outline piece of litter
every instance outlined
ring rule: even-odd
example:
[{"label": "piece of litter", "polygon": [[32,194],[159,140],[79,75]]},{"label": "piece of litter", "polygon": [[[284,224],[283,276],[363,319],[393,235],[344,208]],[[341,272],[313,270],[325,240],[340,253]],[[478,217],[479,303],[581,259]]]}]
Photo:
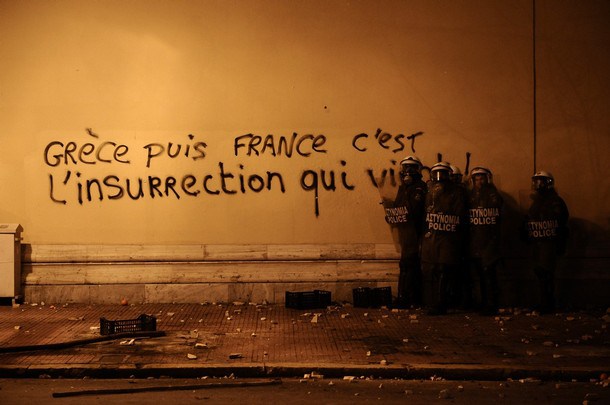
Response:
[{"label": "piece of litter", "polygon": [[21,328],[21,326],[17,325],[18,326],[14,326],[15,331],[16,330],[20,330]]},{"label": "piece of litter", "polygon": [[367,351],[366,356],[368,356],[366,357],[371,356],[371,351]]},{"label": "piece of litter", "polygon": [[452,397],[450,391],[446,389],[440,390],[438,398],[441,399],[451,399]]},{"label": "piece of litter", "polygon": [[193,354],[189,354],[191,353],[187,354],[187,358],[191,360],[197,359],[197,356]]},{"label": "piece of litter", "polygon": [[195,346],[195,348],[208,348],[208,347],[207,343],[196,343]]},{"label": "piece of litter", "polygon": [[122,341],[121,340],[120,345],[133,345],[135,341],[135,339],[131,339],[129,340]]},{"label": "piece of litter", "polygon": [[383,366],[387,365],[387,360],[384,359],[380,361],[380,365],[385,365]]},{"label": "piece of litter", "polygon": [[68,318],[68,320],[73,321],[80,321],[84,320],[84,317],[82,316],[80,317],[72,317]]},{"label": "piece of litter", "polygon": [[243,357],[241,353],[232,353],[230,354],[229,355],[229,359],[234,359],[241,358]]}]

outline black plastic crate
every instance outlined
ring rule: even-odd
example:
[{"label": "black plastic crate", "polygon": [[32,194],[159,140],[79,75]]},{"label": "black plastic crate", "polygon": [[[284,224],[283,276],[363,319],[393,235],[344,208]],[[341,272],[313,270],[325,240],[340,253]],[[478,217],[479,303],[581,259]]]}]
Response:
[{"label": "black plastic crate", "polygon": [[374,296],[373,301],[376,307],[382,307],[384,306],[390,308],[392,307],[392,298],[391,287],[387,286],[388,287],[378,287],[373,289]]},{"label": "black plastic crate", "polygon": [[392,305],[392,300],[391,287],[379,287],[375,288],[365,287],[359,287],[352,290],[353,292],[353,303],[354,307],[365,308],[379,308],[383,306],[390,308]]},{"label": "black plastic crate", "polygon": [[108,335],[118,333],[127,332],[156,331],[156,318],[153,316],[142,314],[137,319],[123,320],[108,320],[104,317],[100,318],[100,335]]},{"label": "black plastic crate", "polygon": [[325,308],[331,304],[331,292],[323,290],[312,290],[314,291],[295,292],[285,291],[285,304],[286,308],[301,309],[306,309]]},{"label": "black plastic crate", "polygon": [[353,303],[354,307],[364,308],[368,308],[372,306],[372,301],[371,297],[372,295],[371,291],[372,289],[368,287],[359,287],[352,290],[353,294]]}]

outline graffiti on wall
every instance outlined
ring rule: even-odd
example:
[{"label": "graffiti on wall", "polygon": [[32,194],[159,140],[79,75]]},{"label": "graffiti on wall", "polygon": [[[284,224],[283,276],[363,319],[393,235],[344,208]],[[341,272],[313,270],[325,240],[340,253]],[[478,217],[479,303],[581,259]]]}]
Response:
[{"label": "graffiti on wall", "polygon": [[[279,171],[263,170],[252,173],[243,162],[231,167],[220,160],[207,165],[205,171],[160,176],[151,174],[131,176],[125,174],[134,171],[122,169],[140,164],[147,170],[153,169],[156,163],[168,159],[172,161],[186,159],[193,162],[210,161],[207,142],[192,134],[188,135],[185,142],[153,142],[139,147],[112,140],[103,140],[90,127],[85,130],[90,137],[83,142],[54,140],[45,146],[43,154],[44,164],[48,167],[49,197],[52,202],[65,205],[125,199],[134,200],[164,198],[182,199],[203,196],[238,195],[242,194],[272,192],[285,193],[296,187],[313,195],[315,217],[320,215],[320,192],[353,191],[358,187],[351,178],[347,160],[339,160],[338,167],[330,168],[309,167],[302,170],[297,179],[289,179]],[[328,153],[328,137],[323,134],[299,134],[295,132],[291,136],[259,135],[251,133],[235,136],[232,143],[232,154],[237,158],[270,158],[305,159]],[[366,153],[377,148],[393,153],[415,153],[415,140],[425,134],[420,131],[409,135],[399,134],[395,136],[378,128],[374,134],[360,133],[352,137],[349,146],[359,153]],[[369,182],[368,186],[381,187],[388,181],[395,187],[397,182],[396,160],[390,159],[390,168],[364,168]],[[86,167],[103,166],[113,170],[102,176],[85,176]]]}]

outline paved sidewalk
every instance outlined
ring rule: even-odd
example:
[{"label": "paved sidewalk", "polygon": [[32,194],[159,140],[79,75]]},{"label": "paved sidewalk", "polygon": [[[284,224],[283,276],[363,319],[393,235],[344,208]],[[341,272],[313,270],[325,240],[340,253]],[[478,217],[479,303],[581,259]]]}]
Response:
[{"label": "paved sidewalk", "polygon": [[381,377],[467,379],[520,379],[531,378],[587,381],[610,371],[610,315],[603,312],[579,312],[540,316],[525,310],[506,310],[497,317],[483,317],[474,313],[458,312],[432,318],[419,310],[366,309],[341,306],[312,310],[296,310],[277,305],[258,305],[233,303],[226,305],[204,304],[82,305],[23,305],[17,308],[0,307],[0,350],[6,351],[8,347],[50,344],[99,337],[99,318],[116,319],[133,319],[144,313],[157,317],[157,330],[167,332],[161,337],[111,340],[65,348],[0,353],[0,377],[83,377],[146,377],[150,376],[193,377],[234,375],[240,377],[283,376],[301,376],[315,372],[330,377],[371,375]]}]

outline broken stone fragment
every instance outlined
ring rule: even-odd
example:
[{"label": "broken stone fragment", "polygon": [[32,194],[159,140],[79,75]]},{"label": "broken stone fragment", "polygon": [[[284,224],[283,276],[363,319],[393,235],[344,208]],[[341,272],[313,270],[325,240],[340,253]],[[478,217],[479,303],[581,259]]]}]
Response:
[{"label": "broken stone fragment", "polygon": [[441,399],[451,399],[452,397],[451,393],[448,389],[444,389],[440,391],[439,394],[438,398]]}]

